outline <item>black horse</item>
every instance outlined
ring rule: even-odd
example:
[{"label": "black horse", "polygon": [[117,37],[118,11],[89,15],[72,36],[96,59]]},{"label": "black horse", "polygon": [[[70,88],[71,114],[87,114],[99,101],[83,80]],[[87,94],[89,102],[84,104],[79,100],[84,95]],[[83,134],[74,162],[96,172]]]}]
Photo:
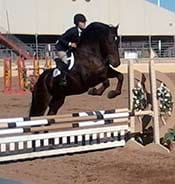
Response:
[{"label": "black horse", "polygon": [[[30,110],[30,116],[38,116],[43,115],[48,107],[49,107],[48,115],[52,115],[56,114],[58,110],[63,104],[66,96],[84,93],[89,90],[89,94],[94,95],[102,95],[104,91],[109,85],[109,78],[113,78],[115,77],[119,80],[115,90],[110,91],[107,98],[113,98],[121,94],[121,90],[123,81],[123,74],[122,74],[112,68],[120,65],[120,61],[118,47],[118,26],[114,27],[98,22],[94,22],[89,25],[83,32],[78,46],[74,52],[75,63],[71,70],[67,74],[67,86],[59,86],[59,76],[53,78],[53,73],[54,69],[50,69],[43,72],[39,77],[34,87],[32,94],[32,102]],[[102,83],[102,84],[99,88],[95,88],[96,85]]]}]

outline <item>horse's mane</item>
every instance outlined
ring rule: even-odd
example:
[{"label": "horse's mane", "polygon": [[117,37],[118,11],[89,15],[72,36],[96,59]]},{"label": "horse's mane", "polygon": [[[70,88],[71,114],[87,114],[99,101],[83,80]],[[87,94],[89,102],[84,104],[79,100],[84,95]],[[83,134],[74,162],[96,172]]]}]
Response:
[{"label": "horse's mane", "polygon": [[94,22],[90,24],[86,27],[87,28],[83,30],[80,41],[81,43],[85,41],[91,42],[95,42],[100,39],[104,37],[103,36],[108,34],[110,29],[111,28],[107,25],[103,23],[98,22]]}]

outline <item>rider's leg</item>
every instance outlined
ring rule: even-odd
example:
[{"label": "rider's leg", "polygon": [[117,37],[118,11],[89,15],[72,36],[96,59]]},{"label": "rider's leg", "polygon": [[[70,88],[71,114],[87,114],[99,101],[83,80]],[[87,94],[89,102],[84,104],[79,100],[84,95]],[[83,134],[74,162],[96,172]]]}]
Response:
[{"label": "rider's leg", "polygon": [[60,59],[67,65],[68,63],[67,59],[67,55],[65,51],[58,51],[57,54]]},{"label": "rider's leg", "polygon": [[[58,51],[57,53],[57,57],[60,59],[56,60],[58,59],[55,60],[57,68],[58,66],[58,69],[61,65],[61,68],[63,63],[63,67],[64,66],[68,65],[67,56],[66,52],[64,51]],[[61,60],[62,63],[60,63]]]},{"label": "rider's leg", "polygon": [[61,85],[65,86],[67,83],[66,76],[66,72],[68,65],[67,59],[67,55],[66,52],[62,51],[58,51],[57,54],[57,55],[59,59],[55,59],[56,65],[57,68],[61,70],[60,82],[60,86]]}]

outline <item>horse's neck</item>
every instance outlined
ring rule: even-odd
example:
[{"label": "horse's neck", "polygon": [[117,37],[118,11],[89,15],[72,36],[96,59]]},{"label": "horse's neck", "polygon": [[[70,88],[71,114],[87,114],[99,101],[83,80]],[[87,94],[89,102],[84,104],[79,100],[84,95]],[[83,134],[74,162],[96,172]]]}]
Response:
[{"label": "horse's neck", "polygon": [[[74,69],[76,70],[78,66],[78,71],[81,66],[81,70],[84,71],[88,72],[88,73],[93,71],[94,72],[98,71],[100,67],[106,67],[106,61],[103,57],[101,53],[100,48],[96,45],[84,45],[77,47],[77,48],[75,52],[75,65]],[[91,65],[91,67],[88,66]],[[92,66],[93,68],[93,69],[91,68]]]},{"label": "horse's neck", "polygon": [[97,57],[101,57],[101,51],[99,46],[100,45],[95,43],[93,44],[82,44],[78,46],[76,50],[77,54],[77,56],[80,55],[78,56],[87,55],[92,55]]}]

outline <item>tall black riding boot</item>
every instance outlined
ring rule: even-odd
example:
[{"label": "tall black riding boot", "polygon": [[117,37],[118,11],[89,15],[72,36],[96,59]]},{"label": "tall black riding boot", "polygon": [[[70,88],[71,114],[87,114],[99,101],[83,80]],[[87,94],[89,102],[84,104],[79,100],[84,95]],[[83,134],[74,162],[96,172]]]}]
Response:
[{"label": "tall black riding boot", "polygon": [[61,71],[61,75],[59,77],[59,85],[62,86],[66,86],[67,84],[66,73],[68,69],[66,68],[68,67],[61,59],[57,58],[55,59],[56,65],[56,67]]},{"label": "tall black riding boot", "polygon": [[59,85],[62,86],[66,86],[67,84],[67,82],[66,73],[62,71],[61,76],[60,74]]}]

